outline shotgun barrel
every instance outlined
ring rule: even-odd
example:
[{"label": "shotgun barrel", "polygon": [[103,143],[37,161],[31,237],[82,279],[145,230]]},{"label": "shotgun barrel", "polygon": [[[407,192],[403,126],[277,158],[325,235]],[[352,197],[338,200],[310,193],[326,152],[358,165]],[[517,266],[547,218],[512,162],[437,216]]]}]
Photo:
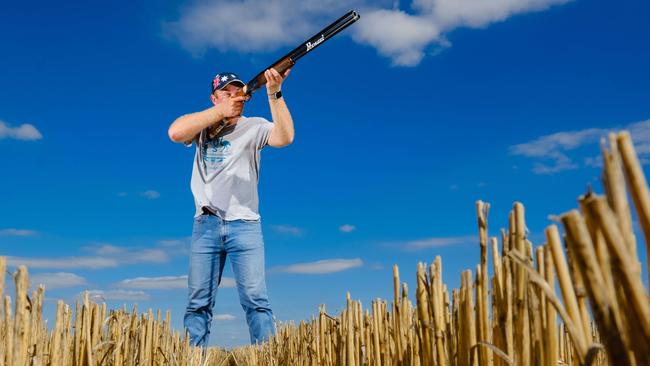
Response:
[{"label": "shotgun barrel", "polygon": [[352,10],[347,13],[317,33],[306,41],[266,68],[247,83],[242,90],[242,95],[250,95],[267,83],[267,81],[264,75],[264,71],[268,69],[273,68],[281,74],[294,65],[298,59],[302,57],[358,20],[360,16],[356,11]]}]

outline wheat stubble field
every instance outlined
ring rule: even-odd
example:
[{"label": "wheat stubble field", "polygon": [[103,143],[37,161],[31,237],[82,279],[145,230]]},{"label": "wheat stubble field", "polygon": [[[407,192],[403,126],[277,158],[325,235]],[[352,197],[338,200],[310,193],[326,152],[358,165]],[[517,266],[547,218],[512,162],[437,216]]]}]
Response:
[{"label": "wheat stubble field", "polygon": [[[643,283],[641,263],[636,246],[647,245],[650,235],[650,195],[647,182],[628,133],[610,134],[608,144],[602,143],[604,195],[589,192],[578,198],[577,208],[558,217],[559,225],[547,226],[545,243],[532,243],[526,236],[525,209],[523,204],[515,203],[504,229],[488,231],[489,203],[476,202],[480,259],[475,268],[462,272],[460,289],[450,289],[442,281],[443,263],[438,256],[430,264],[420,263],[415,270],[416,288],[410,289],[401,281],[398,266],[393,267],[393,299],[378,299],[365,306],[347,294],[347,307],[339,314],[331,315],[323,306],[308,322],[278,324],[277,333],[268,343],[229,350],[211,348],[204,352],[191,346],[184,334],[170,328],[170,313],[150,310],[141,314],[137,309],[107,309],[105,305],[89,301],[88,296],[71,306],[59,300],[55,320],[46,321],[41,315],[45,289],[41,286],[29,294],[28,269],[22,266],[8,274],[4,258],[0,257],[0,364],[5,365],[293,365],[438,365],[442,366],[507,365],[637,365],[650,365],[650,301]],[[16,284],[14,297],[4,294],[4,283],[10,280]],[[635,237],[633,216],[637,219],[644,237]]]}]

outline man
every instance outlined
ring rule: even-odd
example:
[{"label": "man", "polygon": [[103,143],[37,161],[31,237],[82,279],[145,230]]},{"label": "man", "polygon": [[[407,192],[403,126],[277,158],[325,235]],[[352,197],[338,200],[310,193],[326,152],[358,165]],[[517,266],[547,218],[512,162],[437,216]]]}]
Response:
[{"label": "man", "polygon": [[194,161],[191,183],[196,209],[193,227],[188,281],[189,295],[184,321],[192,345],[207,347],[213,310],[218,286],[221,280],[225,259],[229,255],[236,282],[241,304],[246,314],[251,343],[261,342],[274,333],[273,314],[269,304],[265,282],[264,259],[264,248],[258,204],[258,187],[260,151],[264,146],[283,147],[293,143],[294,133],[292,117],[282,97],[281,86],[289,71],[281,75],[274,69],[265,70],[266,86],[273,123],[263,118],[242,116],[243,104],[250,98],[236,95],[245,84],[234,73],[220,73],[213,79],[211,99],[213,106],[205,110],[181,116],[173,122],[168,131],[171,141],[197,146]]}]

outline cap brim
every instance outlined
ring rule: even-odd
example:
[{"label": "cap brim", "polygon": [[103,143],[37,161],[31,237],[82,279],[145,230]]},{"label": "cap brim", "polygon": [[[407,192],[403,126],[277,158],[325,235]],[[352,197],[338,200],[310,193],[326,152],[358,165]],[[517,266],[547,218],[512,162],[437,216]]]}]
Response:
[{"label": "cap brim", "polygon": [[214,91],[219,90],[221,90],[227,86],[233,83],[238,83],[242,87],[246,85],[244,82],[239,79],[233,79],[222,85],[218,85],[220,86]]}]

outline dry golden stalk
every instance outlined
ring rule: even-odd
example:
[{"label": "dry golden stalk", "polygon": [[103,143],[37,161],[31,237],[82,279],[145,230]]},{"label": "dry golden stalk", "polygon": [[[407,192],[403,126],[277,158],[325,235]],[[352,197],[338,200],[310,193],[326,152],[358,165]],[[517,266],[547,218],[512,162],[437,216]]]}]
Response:
[{"label": "dry golden stalk", "polygon": [[16,296],[15,311],[15,322],[14,326],[15,350],[13,361],[15,365],[26,365],[28,354],[28,345],[30,333],[30,306],[27,292],[29,285],[27,268],[21,265],[18,269],[15,275]]},{"label": "dry golden stalk", "polygon": [[432,294],[434,301],[434,333],[436,348],[436,360],[438,366],[447,366],[447,358],[445,354],[446,347],[444,343],[444,334],[446,330],[444,315],[447,308],[444,307],[444,299],[447,293],[443,290],[442,279],[442,264],[440,256],[436,256],[432,269],[433,267],[432,286],[433,290]]},{"label": "dry golden stalk", "polygon": [[[523,255],[527,253],[525,241],[525,229],[526,231],[524,212],[524,208],[522,204],[516,201],[513,208],[515,225],[513,234],[514,248],[516,250]],[[525,286],[526,274],[524,269],[518,268],[516,272],[516,306],[523,308],[523,304],[525,295]]]},{"label": "dry golden stalk", "polygon": [[51,366],[57,366],[61,365],[62,358],[61,349],[61,345],[63,337],[64,315],[63,316],[64,308],[64,303],[61,299],[57,303],[56,320],[54,332],[52,336],[52,345],[50,351],[50,358]]},{"label": "dry golden stalk", "polygon": [[13,362],[14,356],[14,321],[12,313],[11,299],[9,296],[5,296],[4,301],[4,343],[3,347],[5,351],[4,364],[7,365],[11,365]]},{"label": "dry golden stalk", "polygon": [[472,275],[471,271],[467,270],[462,273],[461,278],[461,285],[459,311],[458,317],[459,319],[459,330],[457,339],[458,345],[458,366],[473,366],[478,364],[478,350],[473,347],[476,343],[476,330],[473,299],[473,294]]},{"label": "dry golden stalk", "polygon": [[[546,365],[546,356],[548,348],[548,343],[545,337],[545,329],[547,328],[548,324],[545,295],[542,289],[538,289],[536,294],[538,302],[536,305],[538,309],[539,313],[531,313],[530,316],[534,323],[539,318],[540,325],[534,327],[533,329],[539,343],[537,346],[537,353],[536,357],[538,358],[537,365]],[[538,246],[535,251],[536,257],[536,269],[538,273],[542,278],[546,278],[545,272],[546,268],[545,269],[544,246]]]},{"label": "dry golden stalk", "polygon": [[[490,343],[492,340],[490,335],[488,291],[488,268],[487,264],[488,250],[488,236],[487,221],[490,205],[479,200],[476,204],[479,232],[480,254],[481,281],[480,286],[481,292],[476,296],[480,296],[480,305],[477,310],[478,312],[478,340],[482,342]],[[479,354],[479,361],[481,365],[492,365],[492,355],[488,347],[482,347]],[[477,297],[477,304],[479,303]]]},{"label": "dry golden stalk", "polygon": [[400,285],[399,270],[396,264],[393,267],[393,286],[394,296],[393,307],[393,311],[395,315],[393,323],[393,328],[396,335],[395,338],[395,344],[396,348],[397,358],[400,363],[403,361],[403,346],[401,332],[402,334],[402,328],[400,322],[400,316],[401,312],[400,308],[401,300],[399,292],[400,292]]},{"label": "dry golden stalk", "polygon": [[[474,295],[476,299],[475,319],[477,339],[478,342],[485,342],[480,339],[482,333],[486,333],[486,330],[482,328],[483,321],[482,317],[484,306],[482,294],[483,292],[482,285],[483,279],[483,275],[481,270],[482,266],[480,264],[476,266],[476,277],[474,285],[475,294]],[[486,347],[482,347],[477,349],[478,359],[478,364],[483,365],[487,363],[487,351]],[[474,344],[470,345],[474,347]]]},{"label": "dry golden stalk", "polygon": [[595,219],[586,206],[586,200],[593,196],[590,194],[586,194],[588,195],[579,197],[580,207],[584,217],[592,240],[594,244],[597,258],[606,283],[607,290],[610,297],[616,296],[616,291],[614,287],[611,268],[610,257],[601,229],[595,221]]},{"label": "dry golden stalk", "polygon": [[507,355],[510,359],[514,359],[515,355],[514,326],[513,312],[514,306],[514,273],[511,262],[509,260],[505,260],[504,265],[505,291],[505,309],[502,309],[502,312],[505,312],[505,338]]},{"label": "dry golden stalk", "polygon": [[493,267],[494,275],[496,282],[496,289],[498,293],[496,294],[498,298],[503,298],[504,281],[503,277],[501,259],[498,250],[498,240],[496,237],[492,237],[491,240],[492,257],[493,261]]},{"label": "dry golden stalk", "polygon": [[[5,277],[6,269],[6,258],[0,256],[0,335],[2,335],[1,339],[5,339],[6,337],[5,333],[4,312],[3,308],[4,292]],[[6,344],[2,344],[2,341],[0,341],[0,365],[4,365],[4,359],[5,349],[7,346]]]},{"label": "dry golden stalk", "polygon": [[591,299],[594,310],[594,314],[600,330],[606,334],[605,343],[609,352],[610,360],[614,365],[631,365],[630,361],[620,336],[621,328],[620,320],[614,312],[610,302],[614,299],[609,298],[605,287],[606,283],[599,268],[595,253],[594,247],[583,219],[575,209],[561,216],[567,235],[567,242],[574,252],[583,276],[586,280],[587,290]]},{"label": "dry golden stalk", "polygon": [[[648,185],[639,160],[635,152],[631,138],[628,132],[624,131],[618,134],[617,141],[623,163],[625,175],[638,218],[644,234],[646,245],[647,261],[646,263],[650,264],[650,193],[648,189]],[[648,271],[648,279],[650,284],[650,271]]]},{"label": "dry golden stalk", "polygon": [[416,294],[418,315],[420,322],[420,329],[422,333],[422,362],[427,365],[433,364],[432,353],[433,355],[432,346],[432,339],[430,330],[432,322],[430,316],[429,306],[428,304],[427,281],[423,263],[418,263],[417,272],[417,283]]},{"label": "dry golden stalk", "polygon": [[[631,330],[636,345],[640,342],[644,345],[650,344],[650,304],[642,283],[635,270],[633,265],[636,261],[622,243],[624,243],[613,214],[602,197],[594,197],[587,200],[586,205],[589,211],[595,218],[601,228],[612,259],[612,269],[618,283],[624,292],[629,309],[626,313],[628,321],[627,327]],[[646,346],[642,346],[635,352],[638,361],[646,360],[650,363],[650,358],[644,350]]]},{"label": "dry golden stalk", "polygon": [[[582,335],[578,330],[574,323],[558,298],[554,294],[550,287],[543,278],[528,265],[523,257],[516,252],[512,251],[508,256],[515,264],[525,269],[529,275],[529,281],[533,284],[541,288],[544,292],[548,301],[551,303],[564,321],[566,332],[571,335],[570,339],[581,339]],[[577,349],[578,360],[584,360],[587,353],[587,349],[586,345],[584,349]],[[570,354],[570,349],[566,352]],[[578,347],[575,343],[574,346]]]},{"label": "dry golden stalk", "polygon": [[587,309],[587,292],[582,275],[578,267],[578,264],[574,258],[573,250],[569,247],[567,247],[567,258],[574,289],[583,326],[584,334],[583,334],[586,344],[591,344],[592,342],[590,327],[589,313]]},{"label": "dry golden stalk", "polygon": [[634,234],[630,209],[625,188],[625,180],[622,168],[621,157],[616,139],[616,134],[610,132],[609,136],[610,150],[608,151],[604,143],[601,143],[601,147],[603,156],[604,168],[603,177],[608,201],[617,218],[618,224],[622,234],[625,238],[625,242],[630,253],[635,259],[637,256],[636,239]]},{"label": "dry golden stalk", "polygon": [[[514,300],[514,310],[515,332],[518,336],[515,340],[515,362],[523,366],[530,365],[530,340],[527,304],[527,276],[526,271],[522,268],[517,268],[516,275],[516,297]],[[528,247],[526,241],[526,229],[524,211],[524,207],[521,203],[517,202],[513,206],[515,224],[513,238],[515,245],[514,250],[525,256],[528,252]]]},{"label": "dry golden stalk", "polygon": [[[545,295],[544,300],[549,302],[546,305],[546,312],[545,339],[546,349],[545,356],[546,366],[553,366],[557,365],[558,355],[557,333],[558,331],[556,322],[557,314],[555,309]],[[548,284],[553,296],[555,293],[555,279],[553,263],[550,247],[547,244],[544,248],[544,272],[545,280]]]},{"label": "dry golden stalk", "polygon": [[568,314],[580,334],[579,338],[574,336],[572,340],[580,355],[586,354],[587,344],[584,336],[585,332],[579,310],[574,288],[570,278],[568,266],[560,243],[560,238],[557,226],[551,224],[545,231],[548,244],[551,250],[554,265],[558,278],[562,295]]},{"label": "dry golden stalk", "polygon": [[[5,272],[6,274],[6,258],[4,257],[0,257],[0,299],[4,299]],[[2,304],[0,304],[0,315],[2,312]],[[0,325],[2,325],[2,317],[0,317]]]}]

